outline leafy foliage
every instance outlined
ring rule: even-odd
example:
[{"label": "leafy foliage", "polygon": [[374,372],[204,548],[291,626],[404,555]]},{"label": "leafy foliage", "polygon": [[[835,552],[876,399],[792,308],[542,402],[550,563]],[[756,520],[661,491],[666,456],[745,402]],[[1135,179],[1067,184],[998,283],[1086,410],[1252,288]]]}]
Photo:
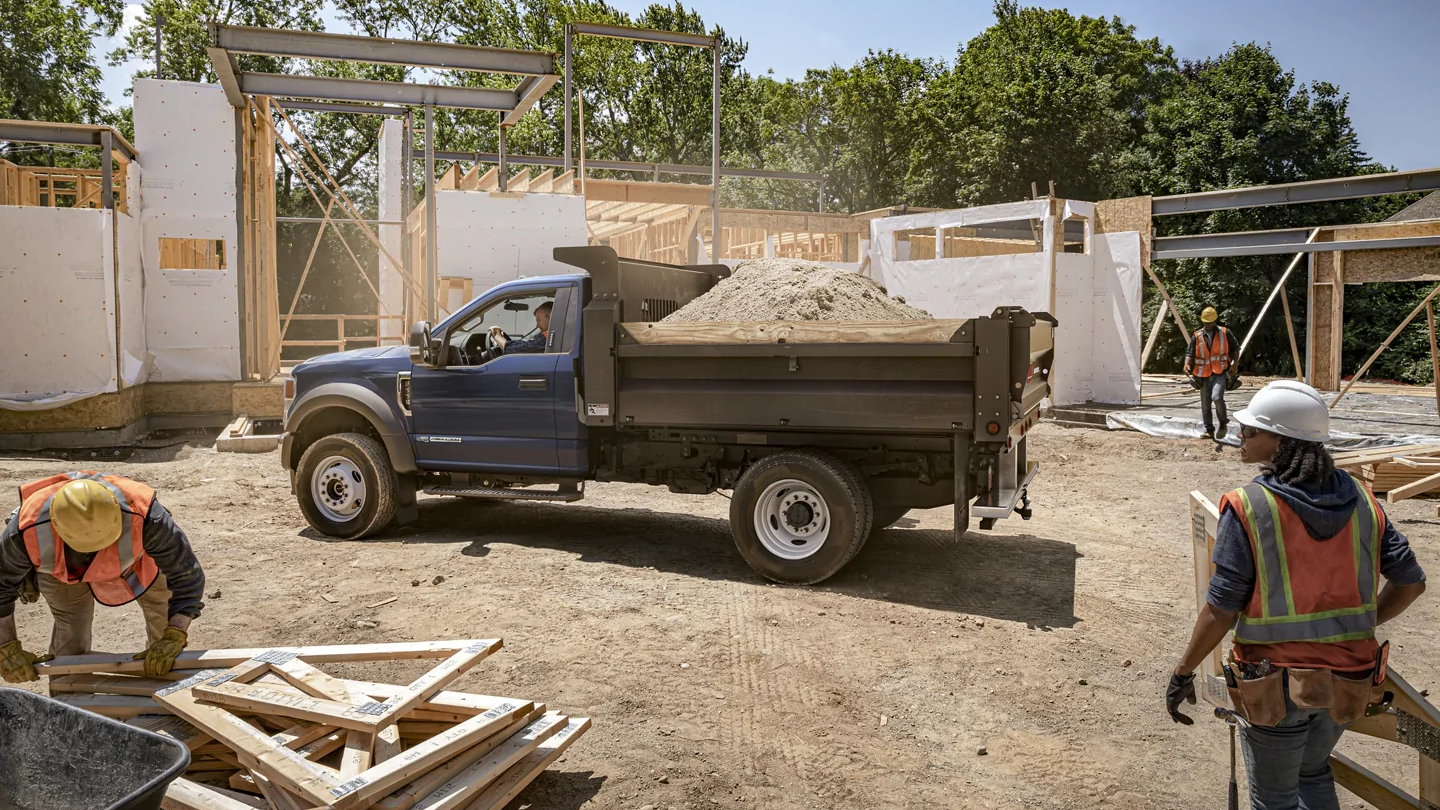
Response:
[{"label": "leafy foliage", "polygon": [[[851,66],[816,67],[793,81],[745,71],[747,44],[676,0],[629,13],[605,0],[331,0],[329,8],[360,34],[561,52],[566,22],[593,21],[719,36],[723,163],[821,174],[825,210],[856,212],[892,205],[951,207],[1019,200],[1054,181],[1060,196],[1093,200],[1140,194],[1158,195],[1385,171],[1364,153],[1348,117],[1348,96],[1328,82],[1299,83],[1266,46],[1243,42],[1212,58],[1182,63],[1156,38],[1143,39],[1119,17],[1092,17],[997,0],[994,25],[959,47],[953,61],[916,58],[892,51],[871,52]],[[709,165],[711,154],[712,54],[709,50],[577,36],[574,55],[576,157]],[[71,121],[111,121],[128,133],[129,110],[106,111],[92,52],[95,36],[113,34],[121,23],[121,0],[0,0],[0,116]],[[164,16],[164,75],[186,81],[212,81],[204,22],[320,30],[323,0],[149,0],[110,61],[153,64],[155,16]],[[1280,256],[1158,263],[1157,269],[1189,321],[1210,304],[1243,335],[1291,258]],[[369,217],[374,215],[378,117],[291,112],[319,160],[304,150],[298,161],[329,168]],[[1219,232],[1377,221],[1411,201],[1393,197],[1303,206],[1284,206],[1155,220],[1161,234]],[[1348,290],[1344,369],[1352,372],[1429,286],[1378,283]],[[241,57],[244,69],[513,88],[515,76]],[[320,290],[305,310],[355,311],[370,302],[344,247],[333,233],[323,243],[307,288]],[[813,182],[728,178],[721,187],[723,205],[808,210],[819,202]],[[511,153],[563,153],[563,95],[552,90],[507,135]],[[494,151],[498,145],[496,113],[437,110],[436,146],[451,151]],[[1288,339],[1278,303],[1257,332],[1243,364],[1248,372],[1285,375],[1291,371]],[[1421,323],[1404,334],[1371,375],[1428,382],[1428,337]],[[289,154],[278,171],[281,214],[320,215]],[[302,266],[314,225],[287,225],[294,237],[282,237],[282,278]],[[1178,369],[1185,337],[1168,328],[1151,367]],[[1295,327],[1304,341],[1304,265],[1287,285]],[[361,261],[374,262],[367,241],[345,232]],[[708,182],[708,177],[660,176],[662,180]],[[1146,301],[1147,320],[1159,304]]]}]

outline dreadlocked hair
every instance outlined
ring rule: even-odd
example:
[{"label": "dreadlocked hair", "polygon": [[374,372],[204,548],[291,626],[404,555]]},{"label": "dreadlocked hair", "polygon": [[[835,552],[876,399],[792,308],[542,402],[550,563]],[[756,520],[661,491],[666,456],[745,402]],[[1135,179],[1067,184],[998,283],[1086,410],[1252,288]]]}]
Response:
[{"label": "dreadlocked hair", "polygon": [[1334,462],[1329,452],[1322,443],[1299,440],[1287,437],[1281,437],[1274,456],[1262,469],[1282,483],[1299,485],[1321,484],[1330,480],[1334,473]]}]

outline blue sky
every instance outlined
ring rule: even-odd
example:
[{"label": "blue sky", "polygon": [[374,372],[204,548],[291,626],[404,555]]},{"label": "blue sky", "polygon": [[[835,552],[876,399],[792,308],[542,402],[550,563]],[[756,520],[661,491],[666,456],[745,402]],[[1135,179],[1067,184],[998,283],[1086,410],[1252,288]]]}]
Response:
[{"label": "blue sky", "polygon": [[[1350,94],[1350,113],[1364,149],[1374,158],[1401,170],[1440,167],[1440,49],[1434,46],[1440,27],[1440,0],[1384,0],[1363,4],[1333,0],[1208,0],[1192,4],[1163,0],[1076,0],[1064,3],[1022,0],[1025,4],[1068,8],[1076,14],[1119,16],[1137,27],[1139,37],[1157,37],[1183,59],[1197,59],[1222,53],[1234,42],[1269,42],[1280,60],[1303,81],[1329,80]],[[912,55],[953,60],[957,48],[993,22],[990,0],[909,0],[903,3],[850,0],[686,0],[686,4],[751,44],[746,66],[753,74],[773,70],[779,77],[799,77],[809,67],[852,64],[868,51],[889,48]],[[121,97],[134,66],[106,68],[105,91],[113,102]],[[619,7],[636,13],[649,3],[642,0],[611,0]]]}]

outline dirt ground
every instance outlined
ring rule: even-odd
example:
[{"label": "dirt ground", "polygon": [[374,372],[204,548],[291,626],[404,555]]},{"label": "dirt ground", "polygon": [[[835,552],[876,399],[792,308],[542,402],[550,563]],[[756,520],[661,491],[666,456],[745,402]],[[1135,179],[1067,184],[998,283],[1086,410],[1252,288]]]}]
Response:
[{"label": "dirt ground", "polygon": [[[10,510],[19,483],[69,468],[96,467],[148,481],[185,528],[208,573],[207,607],[191,631],[192,648],[502,637],[506,648],[463,678],[458,688],[546,701],[553,709],[594,717],[595,728],[513,805],[540,808],[1199,808],[1224,806],[1229,756],[1224,725],[1199,711],[1195,726],[1176,726],[1162,710],[1166,674],[1183,648],[1194,614],[1187,493],[1197,488],[1213,498],[1253,476],[1232,451],[1217,456],[1207,444],[1042,425],[1032,436],[1031,458],[1040,460],[1032,521],[1009,520],[956,542],[947,532],[949,509],[916,512],[876,537],[844,571],[819,587],[777,587],[751,573],[728,539],[726,498],[680,496],[641,486],[592,485],[584,502],[572,505],[425,499],[419,522],[364,542],[331,542],[305,527],[277,455],[219,455],[206,445],[144,451],[118,463],[0,458],[0,507]],[[1394,641],[1392,664],[1419,689],[1440,683],[1440,600],[1434,593],[1382,632]],[[1413,793],[1417,762],[1411,750],[1348,734],[1339,749]],[[1426,566],[1440,571],[1440,529],[1433,502],[1416,499],[1389,508]],[[98,610],[96,644],[110,650],[139,649],[144,635],[137,608]],[[42,603],[18,608],[21,635],[28,649],[44,649],[50,622]],[[426,667],[411,661],[384,665],[378,675],[403,682]],[[1345,808],[1363,806],[1342,790]]]}]

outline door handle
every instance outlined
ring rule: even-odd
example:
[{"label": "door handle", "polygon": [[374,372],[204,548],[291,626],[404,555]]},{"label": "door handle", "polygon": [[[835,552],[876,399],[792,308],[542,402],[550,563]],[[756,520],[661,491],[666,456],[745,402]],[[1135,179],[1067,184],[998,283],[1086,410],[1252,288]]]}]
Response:
[{"label": "door handle", "polygon": [[523,376],[519,378],[519,390],[547,390],[548,386],[548,381],[546,377],[532,377]]}]

